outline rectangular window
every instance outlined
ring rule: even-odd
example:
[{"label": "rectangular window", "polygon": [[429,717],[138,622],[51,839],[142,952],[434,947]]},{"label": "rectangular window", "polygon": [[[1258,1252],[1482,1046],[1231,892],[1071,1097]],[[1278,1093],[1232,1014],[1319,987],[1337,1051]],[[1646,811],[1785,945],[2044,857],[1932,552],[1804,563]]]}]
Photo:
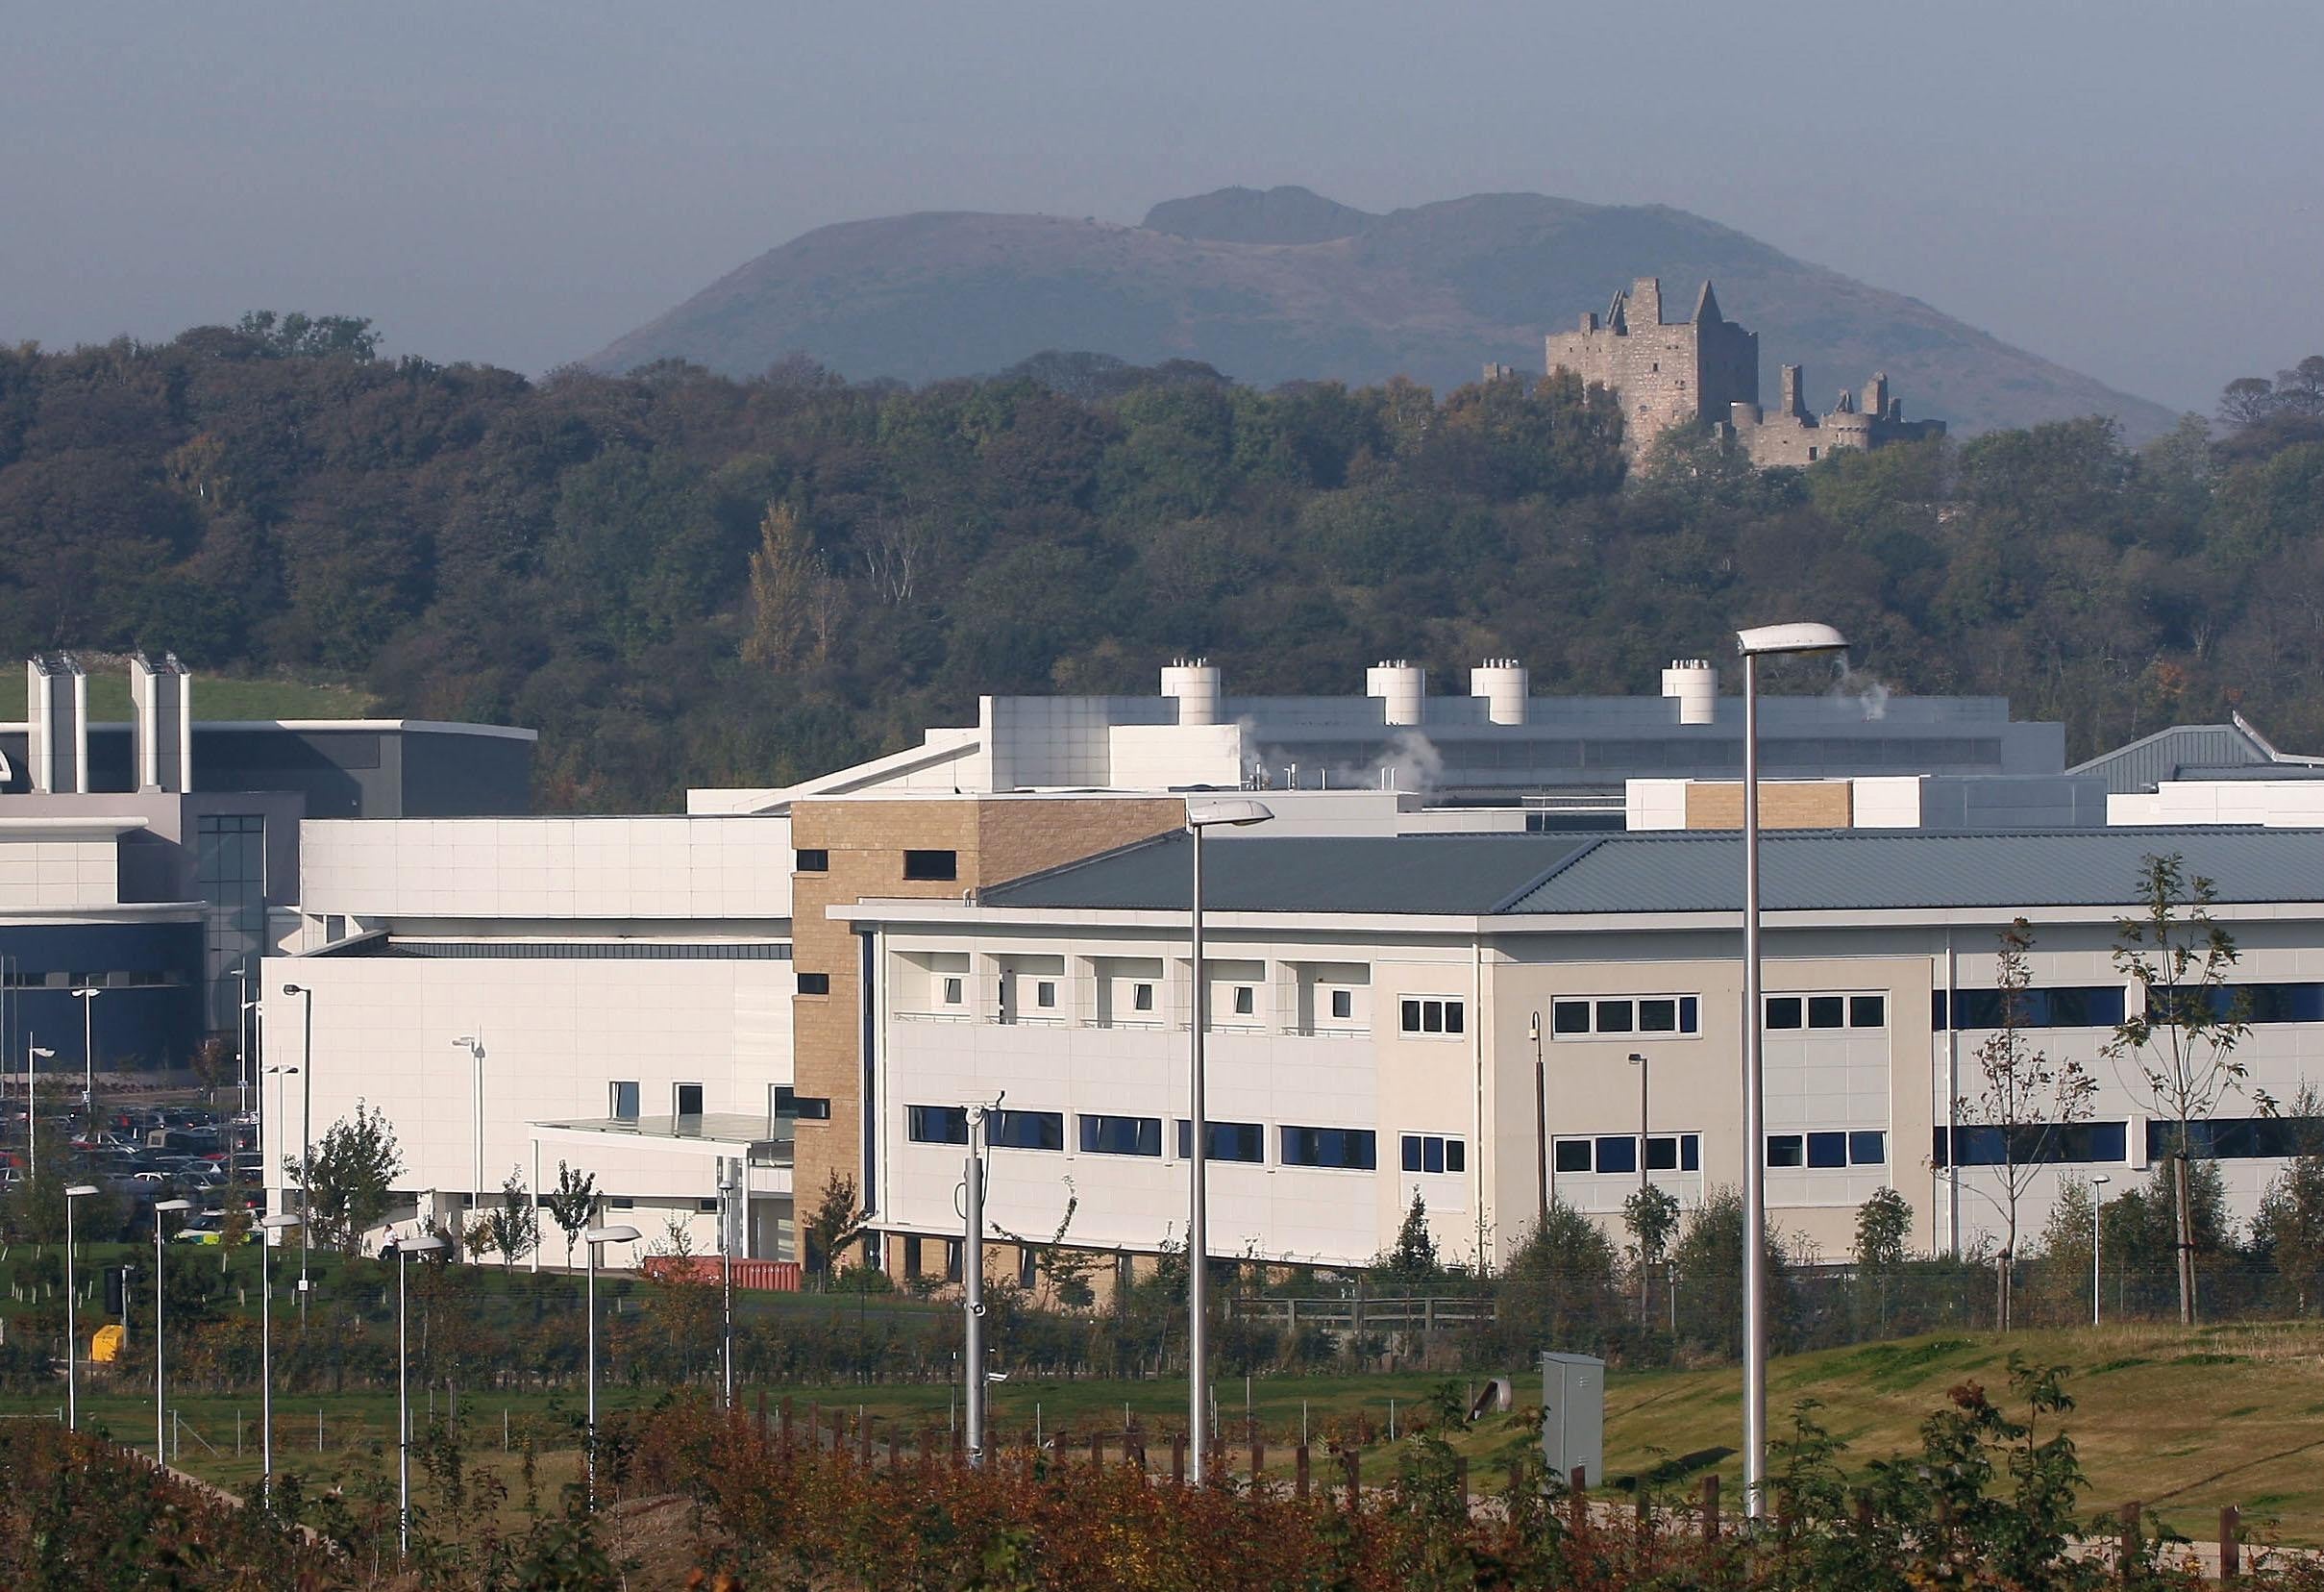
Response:
[{"label": "rectangular window", "polygon": [[1045,1009],[1054,1008],[1056,1005],[1057,987],[1054,982],[1047,981],[1037,981],[1035,987],[1035,1007]]},{"label": "rectangular window", "polygon": [[1803,1002],[1797,996],[1768,997],[1766,1003],[1766,1028],[1770,1031],[1787,1031],[1800,1029],[1803,1025]]},{"label": "rectangular window", "polygon": [[[1206,1159],[1259,1164],[1264,1162],[1264,1132],[1260,1124],[1211,1120],[1206,1123]],[[1181,1159],[1190,1158],[1192,1152],[1191,1122],[1187,1119],[1176,1119],[1176,1156]]]},{"label": "rectangular window", "polygon": [[1678,1140],[1673,1135],[1654,1135],[1647,1139],[1647,1165],[1649,1171],[1670,1171],[1678,1169]]},{"label": "rectangular window", "polygon": [[964,979],[957,977],[947,977],[942,980],[941,992],[942,1004],[949,1006],[959,1006],[964,1004],[965,998]]},{"label": "rectangular window", "polygon": [[1553,1164],[1555,1172],[1570,1174],[1588,1173],[1593,1170],[1593,1141],[1585,1138],[1557,1140],[1553,1152]]},{"label": "rectangular window", "polygon": [[830,990],[830,976],[827,973],[801,972],[797,976],[797,993],[804,995],[828,996]]},{"label": "rectangular window", "polygon": [[1079,1149],[1082,1153],[1156,1157],[1161,1156],[1161,1120],[1154,1118],[1082,1114],[1077,1117]]},{"label": "rectangular window", "polygon": [[807,1120],[830,1120],[830,1100],[827,1097],[801,1097],[791,1085],[772,1085],[770,1090],[772,1109],[777,1116]]},{"label": "rectangular window", "polygon": [[640,1111],[639,1082],[632,1081],[611,1082],[608,1086],[608,1114],[611,1119],[622,1121],[636,1121]]},{"label": "rectangular window", "polygon": [[1255,1014],[1255,989],[1248,984],[1233,987],[1231,998],[1231,1011],[1238,1016],[1250,1016]]},{"label": "rectangular window", "polygon": [[2171,993],[2159,989],[2148,990],[2147,1000],[2150,1021],[2165,1021],[2172,1007],[2217,1021],[2240,1020],[2255,1025],[2324,1022],[2324,983],[2246,983],[2207,989],[2184,989]]},{"label": "rectangular window", "polygon": [[1282,1164],[1289,1165],[1351,1170],[1372,1170],[1376,1165],[1376,1135],[1372,1131],[1365,1130],[1284,1126],[1280,1131]]},{"label": "rectangular window", "polygon": [[903,878],[908,881],[954,881],[957,877],[957,853],[952,850],[906,850],[903,855]]},{"label": "rectangular window", "polygon": [[1353,994],[1350,989],[1332,989],[1329,993],[1329,1009],[1334,1020],[1351,1020],[1353,1013]]},{"label": "rectangular window", "polygon": [[970,1141],[966,1108],[953,1107],[906,1106],[906,1132],[908,1141],[919,1143],[965,1145]]},{"label": "rectangular window", "polygon": [[828,873],[829,864],[828,848],[802,848],[796,854],[796,871],[803,873]]},{"label": "rectangular window", "polygon": [[1021,1288],[1029,1291],[1037,1285],[1039,1252],[1034,1246],[1025,1245],[1020,1247],[1018,1260],[1018,1281]]},{"label": "rectangular window", "polygon": [[1845,1002],[1842,996],[1814,996],[1807,1000],[1808,1027],[1813,1030],[1836,1030],[1845,1026]]},{"label": "rectangular window", "polygon": [[1876,995],[1849,997],[1848,1026],[1859,1029],[1877,1029],[1886,1027],[1885,997]]},{"label": "rectangular window", "polygon": [[1806,1163],[1810,1168],[1820,1169],[1843,1168],[1847,1163],[1846,1133],[1842,1132],[1810,1132],[1806,1136]]},{"label": "rectangular window", "polygon": [[1877,1166],[1886,1164],[1885,1132],[1877,1131],[1860,1131],[1848,1132],[1848,1158],[1851,1165],[1862,1166]]},{"label": "rectangular window", "polygon": [[1465,1003],[1459,1000],[1422,997],[1403,999],[1400,1003],[1400,1030],[1404,1034],[1456,1036],[1465,1032]]},{"label": "rectangular window", "polygon": [[1767,1140],[1767,1165],[1772,1168],[1797,1168],[1804,1164],[1804,1150],[1802,1134],[1788,1134],[1769,1135]]},{"label": "rectangular window", "polygon": [[1680,1170],[1684,1172],[1696,1172],[1700,1169],[1699,1147],[1699,1135],[1694,1133],[1680,1134]]},{"label": "rectangular window", "polygon": [[1155,1006],[1155,985],[1148,983],[1139,983],[1132,987],[1132,1008],[1141,1012],[1151,1012]]},{"label": "rectangular window", "polygon": [[[2018,1028],[2025,1029],[2068,1028],[2112,1028],[2123,1022],[2126,1008],[2125,990],[2121,985],[2034,988],[2019,993]],[[1998,989],[1964,989],[1953,992],[1950,1014],[1956,1031],[2002,1028],[2002,995]],[[1947,991],[1935,991],[1933,1002],[1933,1021],[1937,1032],[1946,1031],[1948,1008]]]},{"label": "rectangular window", "polygon": [[673,1105],[674,1114],[680,1117],[699,1117],[704,1111],[704,1086],[699,1083],[682,1082],[673,1085]]},{"label": "rectangular window", "polygon": [[1768,996],[1765,1003],[1766,1027],[1769,1032],[1873,1030],[1886,1028],[1886,997],[1877,995],[1818,994]]},{"label": "rectangular window", "polygon": [[[2199,1159],[2276,1158],[2317,1154],[2324,1149],[2324,1119],[2304,1117],[2248,1118],[2216,1118],[2188,1123],[2188,1154]],[[2173,1120],[2150,1120],[2147,1125],[2148,1158],[2158,1159],[2170,1154],[2176,1145],[2181,1126]]]},{"label": "rectangular window", "polygon": [[1595,1141],[1595,1162],[1598,1173],[1635,1174],[1637,1170],[1637,1139],[1628,1135],[1599,1136]]},{"label": "rectangular window", "polygon": [[1460,1138],[1438,1135],[1405,1134],[1400,1139],[1400,1158],[1403,1171],[1415,1173],[1459,1173],[1465,1171],[1465,1144]]},{"label": "rectangular window", "polygon": [[1063,1117],[1062,1112],[1004,1109],[994,1113],[989,1129],[990,1143],[997,1148],[1048,1151],[1062,1151],[1064,1142]]},{"label": "rectangular window", "polygon": [[908,1281],[916,1281],[922,1276],[922,1239],[916,1235],[905,1235],[902,1246],[903,1276]]},{"label": "rectangular window", "polygon": [[1696,1035],[1700,1031],[1699,996],[1673,995],[1629,998],[1560,999],[1552,1003],[1551,1032],[1557,1038],[1615,1037],[1643,1033]]},{"label": "rectangular window", "polygon": [[[2007,1143],[1998,1126],[1964,1126],[1952,1134],[1962,1166],[2051,1163],[2120,1163],[2127,1158],[2127,1123],[2117,1120],[2057,1125],[2020,1124],[2014,1128]],[[1940,1167],[1948,1166],[1948,1131],[1941,1126],[1934,1131],[1933,1162]]]}]

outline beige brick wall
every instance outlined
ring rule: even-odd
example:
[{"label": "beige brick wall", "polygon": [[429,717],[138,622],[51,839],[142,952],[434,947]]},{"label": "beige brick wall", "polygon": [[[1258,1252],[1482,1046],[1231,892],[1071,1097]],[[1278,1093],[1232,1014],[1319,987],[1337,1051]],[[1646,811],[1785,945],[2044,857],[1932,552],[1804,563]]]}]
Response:
[{"label": "beige brick wall", "polygon": [[[828,871],[794,876],[794,965],[797,972],[828,974],[830,993],[794,997],[794,1083],[799,1094],[830,1099],[830,1119],[798,1123],[795,1155],[795,1205],[803,1225],[834,1170],[863,1189],[859,952],[853,929],[827,916],[827,908],[878,898],[951,898],[1144,839],[1182,826],[1186,807],[1181,799],[1063,798],[1043,800],[933,796],[925,800],[808,800],[793,808],[793,844],[828,852]],[[907,880],[902,875],[906,850],[952,850],[957,857],[957,877],[950,882]]]},{"label": "beige brick wall", "polygon": [[[1846,828],[1852,827],[1852,785],[1847,782],[1762,782],[1760,788],[1760,817],[1763,830]],[[1733,831],[1743,828],[1743,786],[1740,783],[1690,784],[1686,792],[1686,828],[1690,830]]]}]

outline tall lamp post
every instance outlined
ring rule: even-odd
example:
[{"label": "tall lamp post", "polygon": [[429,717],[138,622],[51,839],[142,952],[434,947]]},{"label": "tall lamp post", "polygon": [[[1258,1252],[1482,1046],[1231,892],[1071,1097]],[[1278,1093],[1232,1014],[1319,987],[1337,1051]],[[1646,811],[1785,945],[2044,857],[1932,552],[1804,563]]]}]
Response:
[{"label": "tall lamp post", "polygon": [[1192,1453],[1192,1480],[1199,1486],[1206,1479],[1208,1446],[1207,1372],[1207,1267],[1205,1044],[1209,1004],[1203,942],[1202,846],[1204,830],[1215,827],[1247,827],[1272,820],[1273,810],[1255,801],[1237,799],[1189,805],[1186,823],[1192,838],[1192,882],[1190,927],[1193,995],[1190,1029],[1189,1264],[1189,1442]]},{"label": "tall lamp post", "polygon": [[407,1257],[412,1254],[431,1254],[448,1247],[440,1236],[430,1234],[395,1241],[390,1245],[397,1256],[399,1471],[399,1555],[408,1555],[409,1498],[408,1467],[410,1425],[408,1375]]},{"label": "tall lamp post", "polygon": [[73,989],[72,994],[84,1003],[85,1022],[85,1083],[84,1104],[92,1132],[95,1127],[95,1099],[93,1083],[93,1010],[96,1000],[104,992],[101,988],[91,986]]},{"label": "tall lamp post", "polygon": [[77,1401],[77,1302],[74,1269],[75,1241],[74,1232],[74,1210],[78,1200],[98,1194],[99,1190],[94,1184],[78,1184],[65,1187],[64,1307],[65,1335],[67,1342],[67,1430],[78,1430]]},{"label": "tall lamp post", "polygon": [[271,1269],[270,1255],[276,1234],[299,1222],[299,1218],[277,1212],[261,1218],[258,1225],[261,1262],[261,1466],[260,1490],[261,1502],[271,1504],[271,1487],[273,1444],[271,1357]]},{"label": "tall lamp post", "polygon": [[[1638,1067],[1640,1079],[1640,1104],[1638,1162],[1639,1191],[1643,1198],[1650,1187],[1649,1094],[1650,1061],[1643,1053],[1630,1053],[1627,1057],[1628,1064]],[[1645,1326],[1649,1308],[1649,1276],[1643,1240],[1640,1256],[1640,1305],[1642,1329]],[[1644,1215],[1642,1197],[1642,1221]]]},{"label": "tall lamp post", "polygon": [[1548,1146],[1543,1021],[1543,1014],[1537,1010],[1529,1016],[1529,1033],[1534,1058],[1535,1105],[1535,1125],[1537,1141],[1537,1185],[1538,1220],[1541,1230],[1545,1231],[1549,1211],[1550,1186],[1550,1162]]},{"label": "tall lamp post", "polygon": [[247,965],[237,965],[234,974],[237,986],[236,1035],[237,1085],[237,1112],[248,1112],[250,1108],[249,1092],[249,1048],[247,1040],[251,1004],[249,997],[249,971]]},{"label": "tall lamp post", "polygon": [[2113,1181],[2108,1174],[2097,1174],[2091,1178],[2093,1209],[2092,1214],[2093,1263],[2092,1270],[2092,1327],[2101,1325],[2102,1270],[2100,1251],[2101,1243],[2100,1216],[2104,1200],[2103,1188]]},{"label": "tall lamp post", "polygon": [[154,1326],[156,1368],[156,1459],[158,1468],[166,1469],[164,1348],[163,1326],[165,1287],[164,1214],[185,1212],[193,1208],[192,1202],[185,1199],[158,1201],[154,1206],[155,1261],[154,1289],[155,1315]]},{"label": "tall lamp post", "polygon": [[586,1500],[591,1510],[595,1505],[595,1461],[597,1455],[597,1318],[595,1299],[600,1246],[609,1243],[634,1243],[641,1235],[637,1228],[627,1224],[589,1229],[583,1235],[587,1251],[586,1316],[587,1324],[585,1448]]},{"label": "tall lamp post", "polygon": [[36,1112],[37,1091],[37,1060],[43,1058],[54,1059],[56,1051],[31,1043],[32,1036],[28,1033],[26,1081],[27,1086],[26,1117],[27,1131],[28,1177],[37,1178],[37,1148]]},{"label": "tall lamp post", "polygon": [[469,1208],[471,1219],[481,1207],[483,1198],[484,1132],[483,1122],[483,1064],[485,1053],[480,1034],[466,1034],[450,1041],[455,1049],[466,1049],[471,1057],[473,1077],[472,1137],[473,1141],[472,1188]]},{"label": "tall lamp post", "polygon": [[[299,1071],[302,1079],[301,1190],[300,1214],[303,1219],[310,1214],[310,1155],[313,992],[311,987],[287,983],[282,987],[284,995],[302,997],[304,1005],[304,1037],[301,1067],[290,1070]],[[301,1265],[297,1287],[303,1315],[309,1287],[309,1267],[310,1244],[309,1225],[303,1221],[301,1227]]]},{"label": "tall lamp post", "polygon": [[1767,1390],[1768,1369],[1764,1083],[1759,784],[1758,668],[1762,659],[1837,653],[1846,650],[1846,639],[1833,627],[1813,623],[1792,623],[1740,631],[1737,641],[1743,663],[1744,732],[1743,806],[1744,882],[1743,1092],[1743,1221],[1744,1487],[1746,1514],[1757,1519],[1767,1514]]}]

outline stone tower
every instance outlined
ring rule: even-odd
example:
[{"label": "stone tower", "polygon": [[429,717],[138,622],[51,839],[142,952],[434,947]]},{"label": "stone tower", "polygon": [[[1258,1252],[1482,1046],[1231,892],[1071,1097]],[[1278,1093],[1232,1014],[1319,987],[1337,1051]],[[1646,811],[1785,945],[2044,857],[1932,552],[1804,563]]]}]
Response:
[{"label": "stone tower", "polygon": [[1602,324],[1597,314],[1584,314],[1576,331],[1549,335],[1545,340],[1546,371],[1571,370],[1586,383],[1601,385],[1619,395],[1625,420],[1625,449],[1635,460],[1672,426],[1725,423],[1737,404],[1758,405],[1758,336],[1721,316],[1711,283],[1703,283],[1691,318],[1678,323],[1664,320],[1659,278],[1643,278],[1613,299]]}]

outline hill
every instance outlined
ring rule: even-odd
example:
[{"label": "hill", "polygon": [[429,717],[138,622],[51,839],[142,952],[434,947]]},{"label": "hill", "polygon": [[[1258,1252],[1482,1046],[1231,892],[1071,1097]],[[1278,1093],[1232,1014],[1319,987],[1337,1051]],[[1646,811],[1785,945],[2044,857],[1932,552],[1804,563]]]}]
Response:
[{"label": "hill", "polygon": [[1660,275],[1685,304],[1701,279],[1715,278],[1726,312],[1761,334],[1766,395],[1780,362],[1805,362],[1816,405],[1885,368],[1912,415],[1935,415],[1968,433],[2105,412],[2135,441],[2168,429],[2169,411],[2003,342],[1920,303],[1792,258],[1743,233],[1666,206],[1601,206],[1533,194],[1482,194],[1374,215],[1297,187],[1237,188],[1156,205],[1139,227],[1043,215],[929,212],[823,227],[760,256],[591,358],[591,366],[613,373],[674,358],[739,378],[799,352],[853,379],[928,380],[999,371],[1046,349],[1092,350],[1141,364],[1193,359],[1253,386],[1323,378],[1361,386],[1402,374],[1443,390],[1474,380],[1486,361],[1540,370],[1545,332],[1570,326],[1638,276]]}]

